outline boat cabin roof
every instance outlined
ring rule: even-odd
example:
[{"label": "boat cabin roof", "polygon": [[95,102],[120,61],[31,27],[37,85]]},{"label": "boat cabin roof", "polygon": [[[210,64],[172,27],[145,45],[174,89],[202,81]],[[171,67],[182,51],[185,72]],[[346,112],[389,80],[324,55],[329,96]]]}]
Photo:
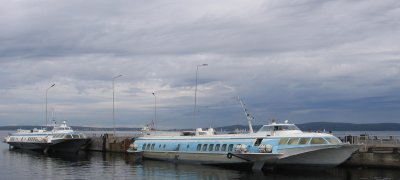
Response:
[{"label": "boat cabin roof", "polygon": [[300,131],[300,130],[296,125],[292,124],[281,124],[271,123],[273,124],[265,125],[258,130],[258,132],[262,132],[277,131],[282,131],[295,130]]}]

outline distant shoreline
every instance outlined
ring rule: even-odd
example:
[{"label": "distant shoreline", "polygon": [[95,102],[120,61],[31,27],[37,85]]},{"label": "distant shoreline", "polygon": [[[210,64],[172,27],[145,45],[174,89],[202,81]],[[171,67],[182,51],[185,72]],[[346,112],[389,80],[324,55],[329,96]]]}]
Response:
[{"label": "distant shoreline", "polygon": [[[312,123],[296,124],[300,129],[304,131],[364,131],[400,131],[400,123],[377,123],[361,124],[347,123],[325,122],[310,122]],[[113,127],[92,127],[76,126],[72,126],[73,129],[81,131],[113,131]],[[248,126],[244,125],[230,125],[232,126],[214,127],[215,131],[225,131],[244,130],[248,129]],[[41,128],[44,126],[38,126],[21,125],[17,126],[0,126],[0,130],[9,130],[26,129]],[[138,131],[142,128],[122,128],[118,127],[114,130],[119,131]],[[254,125],[253,127],[256,131],[262,126],[260,125]],[[168,129],[171,130],[191,130],[195,129],[183,128],[185,129]]]}]

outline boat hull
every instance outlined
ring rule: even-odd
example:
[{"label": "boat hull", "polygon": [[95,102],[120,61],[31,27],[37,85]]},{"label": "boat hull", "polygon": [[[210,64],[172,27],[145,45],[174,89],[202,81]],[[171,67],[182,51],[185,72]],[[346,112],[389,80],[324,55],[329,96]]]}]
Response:
[{"label": "boat hull", "polygon": [[19,149],[36,150],[43,150],[47,148],[52,144],[50,143],[40,143],[34,142],[36,143],[30,142],[8,142],[8,144],[14,148]]},{"label": "boat hull", "polygon": [[345,144],[346,145],[322,146],[313,147],[293,148],[280,151],[286,155],[275,163],[279,166],[303,166],[301,165],[324,167],[334,167],[339,165],[348,159],[358,148],[358,146]]},{"label": "boat hull", "polygon": [[49,149],[55,152],[78,152],[82,146],[84,146],[88,141],[88,139],[61,139],[59,140],[53,140],[53,145],[50,146]]},{"label": "boat hull", "polygon": [[149,151],[145,152],[140,153],[144,159],[150,159],[159,160],[180,162],[197,164],[210,165],[231,165],[238,164],[236,165],[245,164],[252,164],[256,162],[272,164],[282,155],[280,154],[253,153],[244,154],[224,153],[196,153],[188,152],[166,151]]}]

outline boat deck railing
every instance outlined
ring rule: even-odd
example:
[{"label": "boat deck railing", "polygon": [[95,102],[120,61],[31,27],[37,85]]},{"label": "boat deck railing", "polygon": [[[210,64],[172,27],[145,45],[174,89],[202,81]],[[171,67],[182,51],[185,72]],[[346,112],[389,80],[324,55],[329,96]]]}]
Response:
[{"label": "boat deck railing", "polygon": [[343,142],[352,144],[359,145],[359,151],[362,152],[384,152],[384,151],[397,153],[398,151],[399,153],[400,145],[400,136],[398,135],[378,135],[363,134],[359,135],[348,135],[343,137],[339,137]]},{"label": "boat deck railing", "polygon": [[356,144],[360,145],[365,144],[372,144],[370,145],[379,144],[400,144],[400,136],[398,135],[374,135],[363,134],[359,135],[348,135],[343,137],[339,137],[343,140],[341,141],[347,142],[351,144]]}]

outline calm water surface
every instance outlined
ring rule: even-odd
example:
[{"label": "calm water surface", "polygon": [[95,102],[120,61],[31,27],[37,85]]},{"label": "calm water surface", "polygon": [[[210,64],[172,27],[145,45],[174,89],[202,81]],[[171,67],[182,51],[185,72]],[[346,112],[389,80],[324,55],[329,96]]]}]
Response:
[{"label": "calm water surface", "polygon": [[[0,179],[11,179],[15,180],[20,179],[270,179],[283,180],[296,179],[313,180],[321,179],[326,180],[355,179],[364,180],[368,179],[375,180],[383,179],[387,180],[396,179],[400,180],[400,170],[392,169],[371,169],[342,167],[331,169],[320,170],[312,169],[282,170],[268,171],[259,173],[255,173],[245,170],[233,170],[215,167],[207,166],[184,164],[180,164],[158,161],[148,161],[134,162],[132,157],[128,155],[115,153],[87,152],[81,152],[78,154],[45,154],[38,152],[19,150],[9,150],[8,145],[4,143],[0,143]],[[8,132],[0,131],[0,138],[6,136]]]}]

